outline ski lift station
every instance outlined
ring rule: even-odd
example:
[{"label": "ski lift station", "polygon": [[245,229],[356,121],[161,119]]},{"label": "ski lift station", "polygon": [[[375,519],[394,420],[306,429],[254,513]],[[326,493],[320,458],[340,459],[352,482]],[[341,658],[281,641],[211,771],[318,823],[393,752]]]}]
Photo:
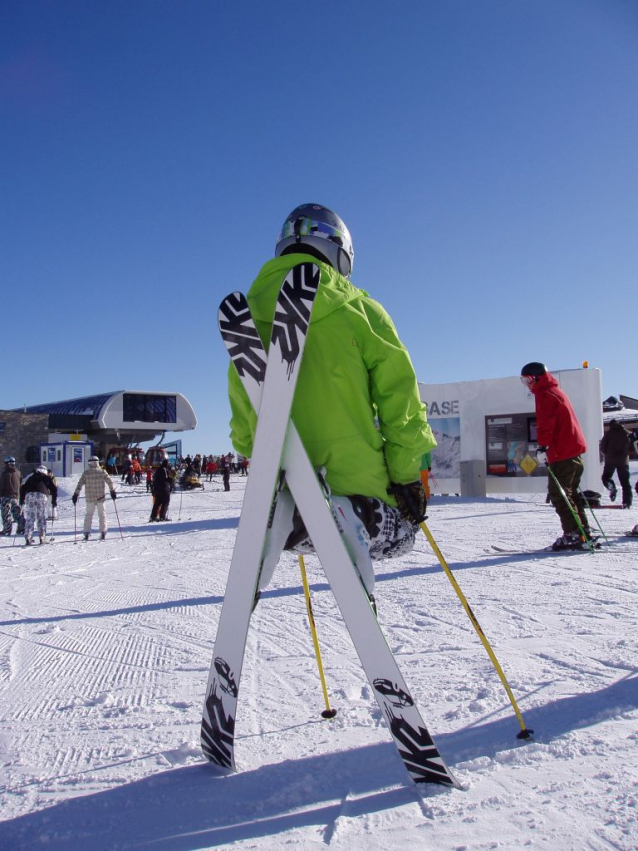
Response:
[{"label": "ski lift station", "polygon": [[[496,494],[545,492],[547,488],[547,468],[536,464],[536,419],[534,398],[517,376],[505,378],[443,384],[419,384],[420,395],[428,410],[428,419],[439,445],[432,453],[432,492],[443,494],[455,493],[464,496],[483,496]],[[582,490],[600,490],[601,466],[599,456],[599,442],[603,435],[602,383],[600,370],[585,368],[550,371],[570,400],[584,434],[588,448],[583,457],[584,473],[581,485]]]},{"label": "ski lift station", "polygon": [[[32,463],[39,461],[46,464],[56,476],[69,476],[83,471],[91,454],[95,453],[104,459],[112,446],[128,446],[163,438],[167,432],[178,432],[195,429],[197,422],[195,412],[186,398],[179,393],[132,390],[121,390],[112,392],[43,404],[26,406],[11,413],[17,418],[39,422],[39,446],[19,447],[20,439],[20,423],[15,424],[17,449],[11,450],[14,455],[33,453]],[[35,443],[32,431],[29,443]]]}]

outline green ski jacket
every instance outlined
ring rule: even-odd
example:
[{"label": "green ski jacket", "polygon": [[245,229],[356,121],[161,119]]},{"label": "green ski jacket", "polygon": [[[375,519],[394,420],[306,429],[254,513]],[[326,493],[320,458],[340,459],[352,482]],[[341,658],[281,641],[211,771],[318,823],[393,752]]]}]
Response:
[{"label": "green ski jacket", "polygon": [[[395,505],[395,499],[386,493],[390,483],[404,484],[419,480],[421,456],[436,446],[418,391],[416,376],[407,351],[400,341],[391,319],[380,305],[329,266],[308,255],[296,254],[275,258],[264,265],[246,296],[261,339],[268,346],[277,296],[284,277],[293,266],[302,262],[313,262],[321,268],[321,281],[314,305],[292,409],[292,417],[313,465],[325,467],[327,481],[333,494],[373,496]],[[235,451],[251,458],[256,424],[256,416],[232,363],[229,369],[229,395],[232,413],[231,437]]]}]

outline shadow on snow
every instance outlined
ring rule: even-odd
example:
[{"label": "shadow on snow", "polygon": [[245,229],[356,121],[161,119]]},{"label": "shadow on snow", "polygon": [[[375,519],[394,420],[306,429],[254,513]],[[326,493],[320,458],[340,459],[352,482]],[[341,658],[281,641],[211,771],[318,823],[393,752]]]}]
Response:
[{"label": "shadow on snow", "polygon": [[[0,823],[0,847],[20,851],[47,846],[60,851],[75,851],[79,847],[100,851],[143,849],[169,851],[193,851],[309,827],[318,828],[328,842],[340,815],[352,818],[417,802],[417,795],[390,741],[344,751],[289,760],[226,776],[205,763],[170,770],[102,792],[69,799],[45,809]],[[638,707],[638,678],[634,673],[596,692],[563,698],[527,711],[529,725],[537,731],[533,744],[517,743],[515,719],[510,716],[435,737],[448,763],[453,764],[517,749],[538,748],[573,730],[589,726]],[[421,786],[421,793],[428,797],[443,794],[464,794],[432,786]],[[241,738],[237,748],[241,760]]]}]

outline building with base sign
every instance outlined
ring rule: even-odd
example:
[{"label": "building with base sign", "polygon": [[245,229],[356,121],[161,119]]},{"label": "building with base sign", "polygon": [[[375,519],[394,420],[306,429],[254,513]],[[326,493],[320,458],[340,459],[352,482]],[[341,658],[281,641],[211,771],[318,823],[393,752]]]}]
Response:
[{"label": "building with base sign", "polygon": [[[548,471],[536,462],[536,422],[534,397],[521,382],[519,376],[505,378],[443,384],[419,384],[421,398],[428,406],[428,419],[439,445],[432,453],[432,488],[435,493],[455,493],[464,496],[475,496],[527,492],[546,492]],[[585,470],[581,484],[582,489],[599,491],[601,487],[601,465],[599,455],[599,443],[603,433],[602,385],[600,369],[579,369],[551,371],[569,398],[586,438],[588,449],[583,458]]]}]

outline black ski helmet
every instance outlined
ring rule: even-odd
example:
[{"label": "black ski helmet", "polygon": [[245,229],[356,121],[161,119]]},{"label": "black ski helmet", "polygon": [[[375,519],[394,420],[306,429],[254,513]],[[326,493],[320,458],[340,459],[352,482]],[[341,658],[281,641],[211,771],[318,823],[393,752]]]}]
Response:
[{"label": "black ski helmet", "polygon": [[279,233],[274,256],[279,256],[299,250],[298,246],[304,246],[308,253],[328,263],[344,277],[349,277],[352,270],[354,254],[351,236],[348,229],[339,216],[329,209],[319,204],[302,204],[294,209],[287,217]]},{"label": "black ski helmet", "polygon": [[537,362],[530,362],[524,366],[521,370],[521,377],[529,376],[537,378],[547,373],[547,367],[543,363]]}]

